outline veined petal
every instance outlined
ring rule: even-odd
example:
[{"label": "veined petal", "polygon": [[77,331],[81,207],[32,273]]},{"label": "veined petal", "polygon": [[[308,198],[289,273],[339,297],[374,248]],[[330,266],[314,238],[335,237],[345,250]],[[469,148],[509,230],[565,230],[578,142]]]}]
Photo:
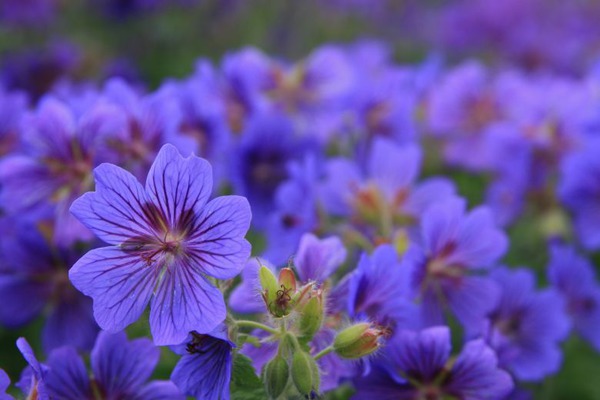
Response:
[{"label": "veined petal", "polygon": [[200,266],[192,264],[188,259],[180,258],[164,270],[163,275],[151,304],[150,319],[150,325],[154,343],[158,345],[174,345],[182,343],[191,331],[196,331],[202,333],[210,332],[225,319],[226,315],[225,303],[221,292],[207,281]]},{"label": "veined petal", "polygon": [[236,276],[242,269],[250,256],[251,248],[249,242],[243,238],[250,227],[251,214],[250,207],[245,197],[235,196],[223,196],[213,200],[208,203],[198,218],[198,226],[186,242],[186,252],[190,259],[190,263],[195,263],[200,272],[219,279],[227,279]]},{"label": "veined petal", "polygon": [[431,382],[443,368],[449,357],[451,352],[450,341],[450,330],[446,327],[433,327],[419,332],[405,331],[401,331],[394,337],[394,343],[389,346],[390,357],[401,372],[411,378],[416,379],[422,382]]},{"label": "veined petal", "polygon": [[150,299],[158,277],[158,271],[155,267],[150,265],[137,254],[125,252],[115,247],[106,247],[92,250],[83,256],[69,271],[70,280],[77,289],[94,299],[94,315],[99,325],[104,329],[114,332],[121,330],[139,318],[147,305]]},{"label": "veined petal", "polygon": [[93,171],[96,181],[96,191],[87,193],[73,202],[70,210],[83,224],[91,230],[101,239],[110,244],[118,245],[134,238],[155,236],[152,222],[155,217],[149,210],[148,205],[149,201],[142,186],[132,174],[112,164],[102,164]]},{"label": "veined petal", "polygon": [[212,168],[206,160],[195,156],[183,158],[174,146],[167,144],[162,147],[155,160],[147,176],[146,189],[154,204],[159,207],[165,216],[171,228],[177,228],[179,224],[183,223],[182,218],[185,219],[189,213],[198,214],[206,203],[213,189]]},{"label": "veined petal", "polygon": [[94,397],[91,390],[89,377],[84,363],[73,347],[62,347],[53,351],[49,357],[47,363],[51,370],[46,379],[47,386],[52,395],[58,398],[66,400],[77,400]]},{"label": "veined petal", "polygon": [[494,351],[490,348],[481,340],[476,340],[466,344],[462,352],[457,359],[452,368],[447,386],[447,393],[466,400],[496,400],[503,399],[513,389],[513,383],[509,374],[497,367],[497,359]]},{"label": "veined petal", "polygon": [[91,364],[94,376],[107,398],[128,398],[139,391],[150,376],[159,360],[160,354],[159,349],[153,345],[149,339],[144,338],[128,341],[125,332],[113,334],[101,331],[91,354]]},{"label": "veined petal", "polygon": [[188,395],[194,396],[198,399],[207,400],[229,400],[229,384],[231,377],[232,360],[231,359],[231,344],[227,341],[222,340],[208,336],[204,336],[199,346],[196,353],[184,355],[178,363],[173,371],[171,378],[180,389]]}]

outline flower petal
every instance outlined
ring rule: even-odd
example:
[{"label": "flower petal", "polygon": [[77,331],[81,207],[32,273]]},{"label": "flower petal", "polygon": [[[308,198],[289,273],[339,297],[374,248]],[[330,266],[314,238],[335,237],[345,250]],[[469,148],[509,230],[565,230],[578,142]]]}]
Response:
[{"label": "flower petal", "polygon": [[154,204],[159,207],[166,217],[170,227],[175,228],[189,212],[199,214],[213,190],[212,168],[206,160],[195,156],[183,158],[179,152],[173,145],[167,144],[162,147],[153,164],[147,176],[146,189]]},{"label": "flower petal", "polygon": [[164,270],[164,274],[151,303],[150,320],[150,325],[154,343],[158,345],[175,345],[184,341],[190,331],[196,331],[200,333],[206,333],[211,331],[226,318],[225,304],[222,293],[203,276],[203,272],[199,266],[191,264],[189,260],[179,259],[173,264]]},{"label": "flower petal", "polygon": [[231,353],[231,344],[227,341],[222,340],[205,335],[196,353],[184,355],[180,360],[173,371],[171,378],[176,385],[186,394],[204,400],[229,400],[229,384],[231,377],[232,360]]},{"label": "flower petal", "polygon": [[155,235],[152,228],[152,215],[147,211],[149,202],[142,186],[132,174],[112,164],[102,164],[93,171],[96,181],[96,191],[87,193],[73,202],[70,210],[83,224],[91,230],[101,239],[110,244],[119,245],[133,238],[148,237]]},{"label": "flower petal", "polygon": [[462,352],[457,359],[452,368],[447,386],[447,393],[466,400],[484,400],[503,399],[513,389],[513,383],[509,374],[497,367],[497,359],[494,351],[487,346],[482,340],[476,340],[466,344]]},{"label": "flower petal", "polygon": [[223,196],[212,200],[208,203],[198,218],[198,224],[196,229],[188,239],[186,251],[192,262],[197,263],[199,270],[208,275],[220,279],[228,279],[238,275],[245,265],[250,255],[251,247],[248,241],[244,237],[250,226],[251,215],[250,206],[245,198],[238,196]]},{"label": "flower petal", "polygon": [[157,279],[158,271],[150,266],[135,253],[127,253],[115,247],[107,247],[92,250],[83,256],[69,271],[70,280],[77,289],[94,299],[94,315],[101,328],[114,332],[121,330],[139,318],[149,301]]},{"label": "flower petal", "polygon": [[139,392],[144,384],[150,377],[160,357],[160,351],[149,339],[144,338],[128,341],[125,332],[113,334],[106,332],[100,332],[96,344],[91,354],[91,364],[94,376],[107,398],[126,398]]},{"label": "flower petal", "polygon": [[66,400],[78,400],[86,398],[93,398],[88,374],[84,363],[73,347],[62,347],[53,351],[49,357],[47,363],[51,370],[47,376],[46,381],[48,388],[54,397]]},{"label": "flower petal", "polygon": [[172,381],[153,381],[145,386],[137,393],[133,394],[132,400],[185,400],[186,398]]},{"label": "flower petal", "polygon": [[307,233],[302,236],[297,254],[294,259],[296,268],[301,281],[306,282],[312,280],[322,282],[330,276],[344,261],[346,257],[346,251],[343,242],[336,236],[320,239],[311,233]]}]

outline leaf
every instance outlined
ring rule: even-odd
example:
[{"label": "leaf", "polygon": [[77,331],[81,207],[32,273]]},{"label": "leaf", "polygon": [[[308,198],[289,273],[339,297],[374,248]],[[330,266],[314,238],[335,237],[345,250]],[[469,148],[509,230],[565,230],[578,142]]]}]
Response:
[{"label": "leaf", "polygon": [[253,367],[250,359],[242,354],[236,353],[233,360],[232,376],[230,390],[232,400],[263,400],[267,398],[263,382],[256,374]]}]

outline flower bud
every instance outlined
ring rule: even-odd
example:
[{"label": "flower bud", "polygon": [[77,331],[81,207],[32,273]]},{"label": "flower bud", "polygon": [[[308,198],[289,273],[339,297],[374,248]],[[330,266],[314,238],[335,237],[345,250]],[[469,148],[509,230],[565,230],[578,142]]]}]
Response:
[{"label": "flower bud", "polygon": [[287,385],[289,378],[289,367],[286,359],[277,354],[265,367],[265,382],[267,394],[274,399],[278,398],[284,391]]},{"label": "flower bud", "polygon": [[263,265],[260,267],[259,274],[259,278],[262,289],[262,296],[268,309],[270,306],[276,299],[278,288],[276,277],[270,269]]},{"label": "flower bud", "polygon": [[303,308],[300,313],[299,328],[302,340],[306,342],[312,339],[316,333],[320,330],[323,321],[324,315],[322,300],[322,292],[319,291],[317,296],[310,297]]},{"label": "flower bud", "polygon": [[297,285],[296,284],[296,278],[294,272],[289,268],[281,268],[279,275],[279,286],[282,286],[294,293],[296,292]]},{"label": "flower bud", "polygon": [[312,357],[307,353],[301,350],[297,350],[294,354],[292,359],[291,372],[292,380],[296,388],[301,394],[306,396],[311,394],[314,391],[318,391],[319,383],[319,378],[318,367]]},{"label": "flower bud", "polygon": [[371,354],[381,346],[380,337],[385,335],[385,331],[368,323],[358,323],[343,330],[336,335],[333,345],[335,351],[341,358],[356,359]]}]

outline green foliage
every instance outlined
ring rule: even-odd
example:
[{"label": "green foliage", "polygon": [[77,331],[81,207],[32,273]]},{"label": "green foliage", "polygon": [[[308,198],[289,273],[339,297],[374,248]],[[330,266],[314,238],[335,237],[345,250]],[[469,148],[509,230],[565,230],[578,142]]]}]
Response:
[{"label": "green foliage", "polygon": [[232,378],[230,387],[232,400],[265,400],[267,397],[262,381],[256,374],[249,358],[236,352],[233,359]]}]

